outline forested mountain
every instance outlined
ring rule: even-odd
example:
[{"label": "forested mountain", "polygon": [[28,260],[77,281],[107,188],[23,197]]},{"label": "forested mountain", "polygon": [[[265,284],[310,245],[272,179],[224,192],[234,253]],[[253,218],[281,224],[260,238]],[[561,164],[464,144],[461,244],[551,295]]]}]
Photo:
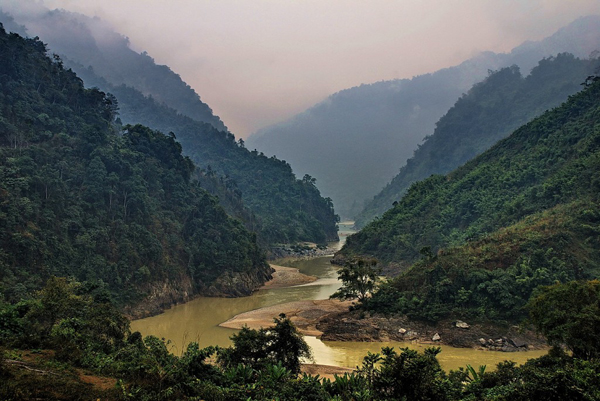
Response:
[{"label": "forested mountain", "polygon": [[247,295],[268,278],[271,272],[254,234],[247,231],[240,222],[229,217],[214,198],[191,179],[194,168],[192,161],[181,154],[181,146],[173,137],[140,125],[121,127],[114,123],[116,110],[114,98],[94,89],[85,89],[81,80],[70,70],[65,70],[59,57],[47,58],[45,44],[35,39],[24,39],[16,34],[8,34],[2,28],[0,36],[0,177],[0,292],[8,299],[20,299],[39,287],[51,276],[72,276],[91,285],[110,291],[122,305],[134,306],[144,301],[144,309],[183,299],[196,293],[219,295]]},{"label": "forested mountain", "polygon": [[596,59],[580,60],[569,54],[564,53],[540,61],[527,77],[523,77],[518,66],[507,67],[490,74],[485,80],[477,84],[458,100],[452,108],[436,123],[436,127],[432,135],[428,136],[389,184],[366,205],[364,210],[356,216],[356,227],[362,227],[375,217],[381,215],[401,198],[411,184],[435,174],[445,174],[468,161],[511,133],[515,129],[547,110],[557,106],[582,88],[581,83],[599,67],[600,61]]},{"label": "forested mountain", "polygon": [[[487,151],[446,176],[436,175],[412,185],[396,206],[349,238],[337,259],[360,255],[374,256],[385,264],[405,269],[423,254],[433,256],[447,247],[460,246],[471,240],[484,240],[487,235],[503,227],[518,223],[523,218],[570,202],[597,202],[600,189],[600,82],[596,82],[585,90],[573,96],[564,104],[521,127]],[[593,241],[598,241],[598,233],[591,225],[589,233]],[[591,204],[588,208],[592,213],[595,209]],[[561,218],[558,212],[553,218]],[[587,228],[580,227],[586,233]]]},{"label": "forested mountain", "polygon": [[597,196],[558,205],[542,212],[531,215],[516,223],[458,247],[445,249],[434,255],[424,250],[422,259],[413,265],[409,270],[382,286],[367,303],[366,307],[379,312],[407,315],[412,319],[434,321],[449,318],[467,319],[508,320],[516,323],[526,316],[525,305],[539,287],[576,280],[595,279],[600,277],[600,205]]},{"label": "forested mountain", "polygon": [[465,91],[485,78],[489,71],[517,64],[525,76],[543,58],[567,51],[578,57],[588,57],[592,51],[600,49],[600,17],[592,16],[578,20],[542,41],[525,43],[507,54],[483,53],[457,66],[408,79],[401,79],[358,86],[340,92],[285,122],[263,129],[248,138],[247,147],[259,149],[269,155],[274,154],[288,161],[298,173],[317,177],[319,188],[324,195],[332,198],[337,212],[344,217],[352,217],[364,207],[363,202],[372,198],[396,175],[422,139],[433,132],[436,123]]},{"label": "forested mountain", "polygon": [[[296,178],[289,164],[274,157],[266,157],[261,153],[249,151],[228,132],[216,117],[204,118],[202,113],[187,112],[179,103],[183,102],[195,109],[202,109],[212,116],[209,107],[200,102],[199,97],[166,66],[157,66],[148,55],[136,53],[129,49],[127,40],[104,26],[100,20],[62,11],[46,11],[38,15],[22,15],[17,22],[25,24],[28,32],[39,34],[43,41],[48,41],[50,50],[59,53],[66,67],[72,68],[83,80],[87,87],[96,87],[115,96],[119,105],[119,119],[128,124],[141,124],[163,132],[173,132],[183,148],[183,152],[201,169],[197,172],[200,183],[216,195],[231,214],[243,220],[250,230],[257,232],[261,243],[268,244],[307,241],[322,243],[337,238],[336,217],[331,200],[321,197],[312,177]],[[181,93],[193,93],[197,99],[193,101]],[[163,92],[155,93],[152,84]],[[172,92],[180,95],[166,96]]]},{"label": "forested mountain", "polygon": [[195,164],[202,168],[197,178],[205,188],[216,194],[230,213],[242,219],[250,230],[257,232],[262,243],[267,244],[307,241],[322,243],[337,238],[336,217],[331,200],[321,197],[312,177],[306,176],[301,180],[296,179],[289,164],[274,157],[267,158],[264,154],[246,149],[242,141],[237,142],[231,133],[218,130],[208,124],[195,121],[143,95],[137,90],[123,85],[115,87],[107,83],[88,70],[83,72],[83,79],[113,94],[119,100],[119,116],[125,123],[141,123],[164,132],[174,132],[177,140],[182,145],[184,154],[188,155]]}]

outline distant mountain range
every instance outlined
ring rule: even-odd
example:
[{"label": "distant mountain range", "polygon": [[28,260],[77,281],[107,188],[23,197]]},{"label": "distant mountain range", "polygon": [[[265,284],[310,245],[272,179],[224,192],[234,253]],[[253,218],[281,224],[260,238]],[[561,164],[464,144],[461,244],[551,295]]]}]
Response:
[{"label": "distant mountain range", "polygon": [[116,32],[105,22],[98,18],[91,18],[81,14],[58,10],[50,10],[38,5],[38,11],[13,15],[9,12],[0,14],[7,30],[16,32],[23,35],[40,37],[48,46],[49,52],[64,56],[78,65],[67,65],[79,74],[81,68],[89,69],[115,87],[123,84],[135,88],[146,96],[150,96],[160,104],[164,104],[197,121],[207,122],[219,130],[226,130],[226,127],[219,117],[214,115],[210,107],[201,100],[199,95],[166,65],[158,65],[146,52],[140,53],[131,50],[128,38]]},{"label": "distant mountain range", "polygon": [[446,174],[489,148],[499,140],[509,135],[512,131],[545,111],[561,104],[571,95],[582,89],[581,83],[600,66],[600,59],[578,59],[566,52],[557,56],[544,59],[535,67],[527,77],[523,77],[518,67],[514,66],[501,69],[493,73],[462,96],[456,103],[437,123],[433,134],[427,137],[388,185],[370,201],[356,217],[355,223],[356,227],[362,227],[374,218],[380,216],[396,202],[400,200],[410,185],[433,174]]},{"label": "distant mountain range", "polygon": [[245,143],[251,149],[259,149],[269,155],[275,154],[289,162],[297,172],[316,177],[318,186],[325,196],[331,197],[338,213],[344,217],[353,217],[362,210],[364,203],[372,198],[395,176],[423,139],[434,131],[435,124],[472,85],[484,79],[490,71],[517,64],[525,76],[543,58],[567,51],[578,57],[587,57],[600,47],[600,16],[590,16],[581,18],[547,38],[536,42],[527,42],[506,54],[485,52],[456,66],[412,78],[365,84],[338,92],[322,102],[284,122],[261,130],[251,136]]}]

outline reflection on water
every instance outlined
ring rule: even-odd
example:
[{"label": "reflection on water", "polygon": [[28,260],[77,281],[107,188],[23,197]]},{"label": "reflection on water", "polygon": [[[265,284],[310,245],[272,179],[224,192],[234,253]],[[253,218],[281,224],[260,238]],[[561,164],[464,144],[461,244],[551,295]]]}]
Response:
[{"label": "reflection on water", "polygon": [[[144,335],[154,335],[171,341],[171,352],[180,355],[187,343],[194,341],[199,343],[201,348],[211,345],[228,346],[232,343],[229,338],[236,330],[219,327],[218,325],[238,314],[260,308],[294,301],[326,299],[339,288],[336,270],[329,262],[331,257],[320,257],[313,259],[275,263],[298,268],[302,273],[319,277],[317,281],[300,286],[258,291],[251,296],[242,298],[198,298],[185,304],[175,306],[159,315],[131,322],[132,331],[139,331]],[[314,337],[304,337],[312,349],[315,361],[319,364],[334,365],[354,368],[362,363],[362,359],[368,352],[377,353],[385,346],[400,348],[405,347],[422,350],[428,346],[424,345],[399,343],[336,342],[324,342]],[[485,365],[490,369],[503,360],[509,359],[521,364],[528,359],[543,355],[546,351],[540,351],[521,353],[506,353],[455,348],[442,346],[443,351],[438,357],[444,369],[455,369],[470,364],[474,366]],[[351,233],[352,223],[344,225],[340,224],[340,243],[332,244],[335,248],[339,248],[345,239],[345,235]]]},{"label": "reflection on water", "polygon": [[[427,344],[388,342],[356,342],[322,341],[314,337],[306,337],[305,339],[311,348],[315,357],[315,362],[321,364],[348,367],[353,368],[362,364],[363,357],[369,352],[381,354],[381,347],[394,347],[398,352],[400,348],[407,348],[415,349],[422,353],[425,348],[432,346]],[[546,354],[547,351],[534,351],[509,353],[494,351],[485,351],[467,348],[457,348],[441,345],[442,351],[437,357],[442,367],[446,370],[455,370],[470,364],[476,368],[481,365],[486,365],[488,370],[493,370],[498,363],[508,359],[521,364],[532,358],[536,358]]]}]

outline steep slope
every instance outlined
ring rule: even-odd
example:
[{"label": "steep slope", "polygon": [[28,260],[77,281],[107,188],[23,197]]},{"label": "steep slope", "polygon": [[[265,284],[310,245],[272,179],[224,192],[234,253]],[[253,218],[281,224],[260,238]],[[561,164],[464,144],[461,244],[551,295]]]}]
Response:
[{"label": "steep slope", "polygon": [[[215,193],[221,195],[221,201],[230,213],[244,220],[246,227],[257,233],[262,244],[267,244],[307,241],[322,243],[337,239],[336,218],[331,200],[322,198],[312,178],[296,179],[290,167],[286,162],[249,151],[229,133],[219,121],[186,111],[177,103],[186,99],[187,104],[200,104],[198,95],[165,66],[156,66],[148,56],[138,54],[129,49],[127,40],[105,26],[100,20],[66,12],[41,10],[39,15],[20,15],[19,21],[24,23],[29,31],[38,32],[44,41],[48,41],[53,51],[60,53],[66,66],[78,73],[88,87],[96,87],[115,96],[119,105],[119,119],[128,124],[142,124],[164,132],[173,132],[183,147],[183,151],[200,169],[198,179]],[[195,103],[186,98],[191,90],[196,97]],[[176,101],[166,95],[178,94]],[[210,111],[207,105],[195,107]]]},{"label": "steep slope", "polygon": [[[24,12],[18,7],[12,7],[8,3],[2,19],[13,18],[19,24],[25,27],[29,36],[39,36],[48,46],[49,50],[75,63],[66,65],[80,75],[83,69],[91,68],[113,86],[123,84],[137,89],[146,96],[150,96],[158,101],[197,121],[206,122],[220,130],[227,130],[220,118],[215,116],[209,106],[201,101],[200,96],[166,65],[159,65],[146,53],[138,53],[132,50],[128,39],[115,31],[101,19],[88,17],[84,15],[63,10],[50,10],[29,0],[23,0],[28,7],[23,7]],[[12,25],[5,28],[10,31]]]},{"label": "steep slope", "polygon": [[[274,157],[268,158],[262,153],[248,151],[241,142],[236,142],[232,134],[224,131],[219,131],[207,124],[195,121],[142,95],[139,91],[123,85],[114,87],[95,75],[92,70],[86,70],[83,79],[115,95],[119,102],[119,115],[124,122],[133,124],[140,123],[165,132],[174,132],[178,141],[182,144],[184,154],[188,155],[196,165],[202,168],[200,182],[207,184],[207,188],[212,188],[215,180],[219,183],[214,194],[228,195],[222,201],[226,206],[231,198],[238,204],[236,215],[244,220],[248,228],[258,233],[260,239],[264,244],[285,243],[300,241],[310,241],[320,243],[337,239],[336,216],[330,199],[322,198],[313,179],[307,176],[300,180],[295,177],[289,164]],[[210,177],[214,178],[212,183],[206,183]],[[252,213],[243,212],[247,207]]]},{"label": "steep slope", "polygon": [[467,94],[463,95],[447,113],[436,123],[436,127],[432,135],[428,136],[389,184],[366,205],[362,212],[356,216],[356,227],[362,227],[376,216],[383,214],[394,202],[399,200],[412,183],[426,178],[433,174],[445,174],[468,161],[511,133],[515,129],[547,110],[557,106],[579,90],[586,77],[592,74],[600,63],[599,59],[587,60],[579,60],[568,54],[560,54],[555,57],[544,59],[524,79],[516,66],[504,68],[490,75],[482,82],[475,85]]},{"label": "steep slope", "polygon": [[255,237],[236,220],[229,218],[216,200],[190,179],[194,168],[189,158],[182,156],[181,147],[173,138],[142,126],[127,126],[121,134],[114,122],[116,105],[101,91],[84,89],[82,82],[72,71],[64,69],[60,59],[49,60],[43,42],[10,34],[0,29],[0,177],[0,292],[9,299],[20,299],[41,286],[49,276],[70,276],[110,290],[122,305],[142,307],[147,311],[199,293],[210,295],[248,295],[271,275]]},{"label": "steep slope", "polygon": [[569,51],[578,57],[588,57],[591,52],[600,48],[600,17],[587,17],[576,21],[547,39],[522,45],[508,54],[483,53],[460,65],[410,79],[387,81],[359,86],[336,93],[324,101],[285,122],[261,130],[248,139],[247,146],[286,159],[299,174],[307,173],[318,178],[319,187],[324,195],[332,198],[338,214],[351,218],[363,208],[363,202],[369,200],[397,174],[398,170],[412,154],[421,140],[432,133],[438,120],[456,101],[461,94],[486,77],[489,69],[495,70],[517,64],[526,75],[542,58]]},{"label": "steep slope", "polygon": [[407,315],[412,319],[435,321],[452,317],[463,319],[504,319],[516,321],[526,316],[524,306],[538,287],[553,284],[557,281],[564,282],[600,277],[600,216],[598,199],[585,198],[566,204],[561,204],[546,211],[529,216],[515,224],[497,231],[490,235],[459,247],[446,249],[434,256],[426,257],[414,265],[407,271],[385,285],[368,301],[367,308],[379,312]]},{"label": "steep slope", "polygon": [[569,98],[566,103],[525,125],[484,153],[446,176],[437,175],[413,184],[398,204],[358,233],[348,238],[345,246],[336,256],[337,260],[360,255],[376,257],[386,265],[402,269],[407,268],[419,257],[420,252],[436,254],[439,249],[460,245],[517,222],[527,216],[561,204],[588,197],[596,198],[600,192],[600,82],[595,82],[584,91]]}]

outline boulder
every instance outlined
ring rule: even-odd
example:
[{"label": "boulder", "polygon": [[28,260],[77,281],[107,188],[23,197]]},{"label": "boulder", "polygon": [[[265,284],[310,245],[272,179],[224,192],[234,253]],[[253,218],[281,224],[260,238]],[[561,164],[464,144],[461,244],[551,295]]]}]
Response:
[{"label": "boulder", "polygon": [[439,341],[441,340],[441,336],[437,333],[436,332],[432,338],[432,341]]},{"label": "boulder", "polygon": [[402,328],[401,328],[397,331],[401,334],[405,334],[407,331],[406,329]]},{"label": "boulder", "polygon": [[469,329],[470,327],[470,325],[463,321],[459,320],[458,320],[454,323],[455,325],[455,327],[462,329]]},{"label": "boulder", "polygon": [[523,347],[527,347],[528,343],[527,344],[527,340],[525,337],[517,336],[512,336],[509,340],[510,343],[515,347],[519,348]]}]

